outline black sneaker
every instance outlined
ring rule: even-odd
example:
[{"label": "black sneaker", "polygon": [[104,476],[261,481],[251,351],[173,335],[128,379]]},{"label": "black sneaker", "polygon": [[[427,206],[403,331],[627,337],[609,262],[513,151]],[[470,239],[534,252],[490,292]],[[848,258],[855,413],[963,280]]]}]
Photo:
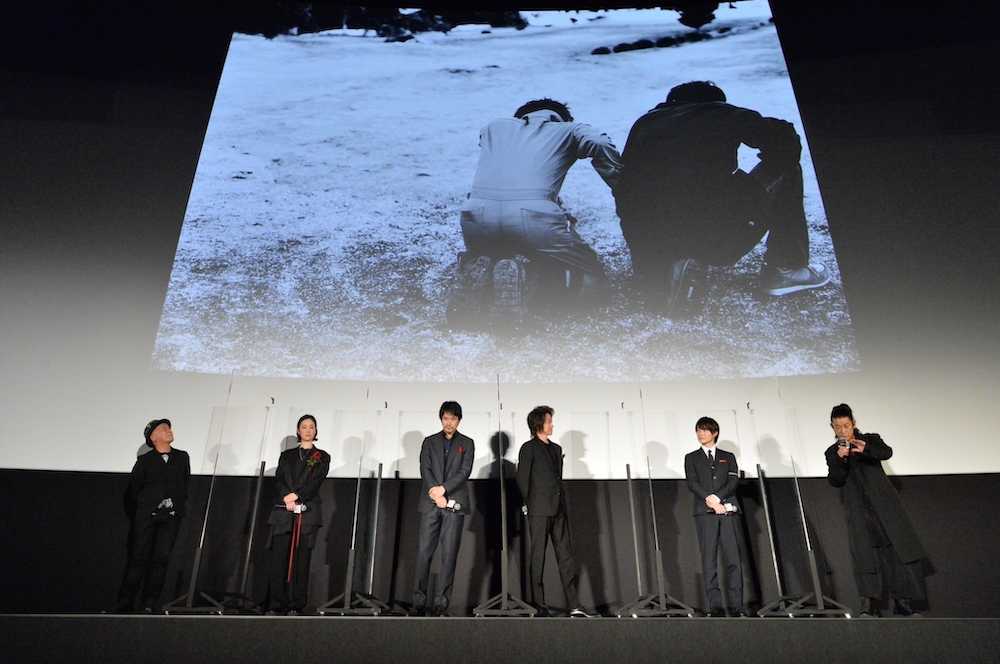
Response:
[{"label": "black sneaker", "polygon": [[894,602],[894,607],[893,614],[904,617],[919,616],[920,614],[914,611],[911,606],[909,599],[896,599]]},{"label": "black sneaker", "polygon": [[591,614],[586,611],[583,606],[577,606],[570,611],[570,617],[576,618],[579,617],[588,618],[595,617],[595,614]]},{"label": "black sneaker", "polygon": [[765,293],[775,296],[781,296],[804,290],[822,287],[829,283],[830,279],[829,270],[822,264],[814,264],[806,267],[796,268],[785,268],[766,266],[762,269],[760,277],[760,289]]}]

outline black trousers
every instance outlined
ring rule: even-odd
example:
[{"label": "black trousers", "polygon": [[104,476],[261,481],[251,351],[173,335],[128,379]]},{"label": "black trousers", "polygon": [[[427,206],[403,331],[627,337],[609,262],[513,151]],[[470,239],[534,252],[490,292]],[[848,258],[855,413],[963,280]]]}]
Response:
[{"label": "black trousers", "polygon": [[317,526],[307,526],[302,529],[299,547],[295,550],[291,581],[287,581],[288,567],[291,548],[292,532],[272,534],[270,542],[271,550],[269,565],[269,609],[275,611],[301,611],[306,607],[309,575],[312,551],[312,544],[315,540],[315,534],[306,532],[311,529],[316,530]]},{"label": "black trousers", "polygon": [[726,185],[677,200],[671,209],[649,209],[639,204],[621,218],[621,228],[631,253],[634,273],[638,276],[667,279],[673,260],[694,258],[708,265],[732,266],[753,249],[768,231],[766,262],[776,267],[795,268],[807,266],[809,259],[808,227],[803,206],[803,175],[798,163],[778,166],[761,162],[748,174],[738,170]]},{"label": "black trousers", "polygon": [[418,607],[426,605],[430,567],[435,550],[440,546],[441,552],[441,568],[435,590],[434,606],[440,606],[447,609],[450,603],[457,558],[463,532],[464,514],[439,508],[435,508],[420,514],[420,521],[413,596],[413,604]]},{"label": "black trousers", "polygon": [[150,515],[135,518],[130,536],[131,549],[129,553],[129,559],[119,595],[117,607],[118,611],[130,611],[134,609],[135,596],[143,585],[143,606],[152,608],[163,590],[170,555],[178,534],[181,518],[168,515],[156,516]]},{"label": "black trousers", "polygon": [[530,586],[528,595],[530,602],[540,606],[546,606],[543,585],[544,567],[548,540],[551,539],[568,608],[572,609],[580,606],[578,591],[578,578],[570,538],[567,516],[564,507],[560,506],[555,517],[534,516],[528,515],[527,525],[530,541],[529,566]]},{"label": "black trousers", "polygon": [[724,609],[723,599],[718,580],[718,559],[720,547],[726,570],[726,578],[728,591],[729,607],[732,611],[741,608],[743,603],[742,587],[743,583],[741,562],[739,548],[739,536],[740,516],[736,514],[727,515],[705,514],[694,517],[702,559],[703,578],[710,611]]}]

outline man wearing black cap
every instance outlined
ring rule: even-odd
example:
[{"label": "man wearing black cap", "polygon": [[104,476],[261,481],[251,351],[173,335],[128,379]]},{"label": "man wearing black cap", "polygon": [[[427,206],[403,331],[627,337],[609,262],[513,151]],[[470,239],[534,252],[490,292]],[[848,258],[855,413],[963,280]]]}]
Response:
[{"label": "man wearing black cap", "polygon": [[138,458],[131,472],[129,491],[135,510],[130,536],[129,557],[116,608],[117,612],[132,612],[136,595],[142,584],[142,610],[146,613],[154,613],[156,601],[163,588],[170,554],[177,536],[184,509],[190,477],[190,463],[188,453],[171,447],[174,438],[169,419],[158,419],[150,422],[144,430],[145,444],[153,449]]}]

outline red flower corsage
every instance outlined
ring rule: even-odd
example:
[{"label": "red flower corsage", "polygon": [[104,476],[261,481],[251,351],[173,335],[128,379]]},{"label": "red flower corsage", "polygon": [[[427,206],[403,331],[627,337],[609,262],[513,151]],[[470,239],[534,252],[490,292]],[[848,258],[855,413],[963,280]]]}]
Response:
[{"label": "red flower corsage", "polygon": [[458,453],[460,453],[460,454],[464,452],[464,447],[460,446],[458,449]]},{"label": "red flower corsage", "polygon": [[307,459],[306,462],[308,466],[312,467],[319,464],[322,460],[322,455],[319,450],[315,450]]}]

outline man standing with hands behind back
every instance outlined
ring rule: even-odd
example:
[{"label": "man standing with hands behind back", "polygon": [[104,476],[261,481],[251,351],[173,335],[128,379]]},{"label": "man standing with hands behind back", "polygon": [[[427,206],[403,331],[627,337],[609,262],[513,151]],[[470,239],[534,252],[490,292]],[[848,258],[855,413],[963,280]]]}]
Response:
[{"label": "man standing with hands behind back", "polygon": [[840,404],[831,410],[831,422],[837,441],[826,450],[829,484],[840,487],[855,578],[861,601],[859,615],[873,617],[878,615],[873,603],[881,596],[885,585],[894,601],[894,613],[903,616],[914,615],[910,600],[924,598],[923,560],[927,556],[894,487],[882,468],[882,461],[892,458],[893,450],[875,433],[862,434],[857,428],[851,408],[846,404]]},{"label": "man standing with hands behind back", "polygon": [[413,599],[408,615],[422,615],[427,598],[428,580],[432,557],[440,542],[441,549],[441,569],[435,595],[433,612],[435,616],[447,617],[458,552],[463,531],[464,516],[470,512],[470,493],[468,485],[474,458],[474,440],[456,431],[462,417],[462,407],[455,401],[445,401],[438,410],[443,430],[424,439],[419,457],[422,485],[426,495],[421,497],[418,506],[420,520]]},{"label": "man standing with hands behind back", "polygon": [[685,456],[685,473],[689,489],[693,495],[693,511],[702,559],[703,580],[709,605],[708,617],[724,617],[726,614],[718,581],[718,554],[720,545],[725,565],[730,613],[735,616],[747,617],[742,602],[742,573],[739,546],[739,504],[735,495],[739,478],[735,455],[717,448],[720,427],[713,418],[703,417],[696,422],[696,434],[701,447]]},{"label": "man standing with hands behind back", "polygon": [[554,410],[547,406],[538,406],[527,415],[527,424],[534,437],[520,448],[517,474],[517,483],[525,504],[523,510],[526,516],[530,543],[529,564],[530,586],[529,600],[538,608],[540,616],[548,616],[542,583],[547,542],[551,537],[559,571],[571,617],[591,617],[579,602],[578,589],[578,578],[571,545],[562,475],[563,469],[563,454],[560,446],[549,439],[554,430],[553,419]]}]

